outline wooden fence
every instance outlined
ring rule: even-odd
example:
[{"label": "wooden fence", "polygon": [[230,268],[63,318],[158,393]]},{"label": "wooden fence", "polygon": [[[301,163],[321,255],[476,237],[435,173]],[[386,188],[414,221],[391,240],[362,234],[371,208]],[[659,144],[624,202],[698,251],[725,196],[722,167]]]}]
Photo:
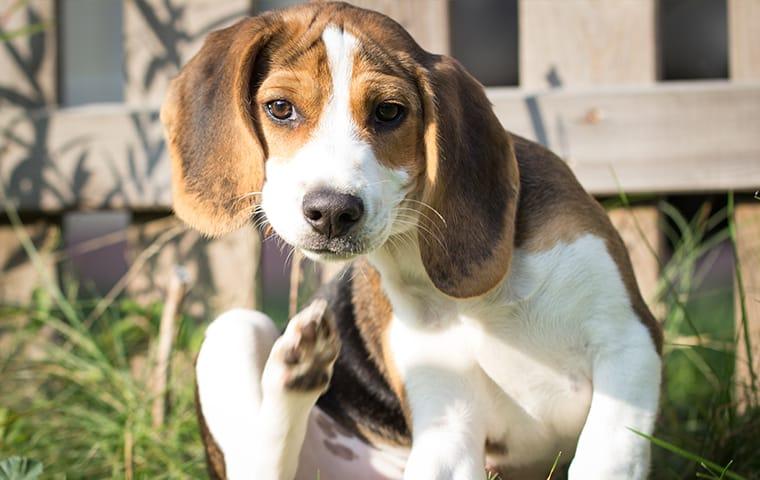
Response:
[{"label": "wooden fence", "polygon": [[[564,157],[590,192],[603,197],[620,193],[648,195],[652,199],[675,193],[740,192],[736,211],[738,254],[743,270],[754,343],[760,345],[760,202],[752,201],[752,193],[760,188],[760,0],[727,0],[728,79],[662,83],[659,39],[661,4],[658,0],[516,0],[519,86],[488,88],[496,112],[507,129],[543,143]],[[144,248],[159,239],[168,243],[125,285],[128,292],[150,298],[162,289],[160,273],[177,261],[188,265],[196,278],[194,311],[202,315],[230,306],[255,306],[260,244],[250,229],[213,242],[184,231],[167,239],[173,220],[162,216],[170,211],[169,168],[157,111],[167,81],[197,49],[206,33],[257,9],[249,0],[123,0],[124,90],[122,103],[58,108],[60,65],[55,1],[32,0],[23,15],[10,15],[5,31],[29,21],[48,22],[45,32],[7,42],[0,51],[0,127],[2,134],[0,173],[7,194],[30,222],[28,228],[38,246],[54,241],[60,217],[73,210],[127,210],[133,216],[124,238],[133,264]],[[652,251],[662,251],[661,215],[652,202],[609,212],[630,250],[644,295],[652,301],[660,267]],[[389,14],[403,24],[423,46],[435,52],[450,52],[451,2],[444,0],[355,0],[356,4]],[[23,262],[15,236],[7,225],[0,227],[0,265],[4,266],[0,295],[5,300],[24,300],[37,275]],[[52,252],[46,256],[48,269],[54,273],[60,266]],[[746,375],[745,353],[740,352],[739,375]]]}]

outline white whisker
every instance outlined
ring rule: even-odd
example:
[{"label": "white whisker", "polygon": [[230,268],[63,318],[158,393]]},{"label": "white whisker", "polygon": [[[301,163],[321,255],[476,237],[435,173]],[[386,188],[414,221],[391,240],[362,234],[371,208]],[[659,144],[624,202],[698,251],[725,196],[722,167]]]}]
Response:
[{"label": "white whisker", "polygon": [[425,202],[414,199],[408,198],[404,200],[406,201],[413,202],[421,205],[429,209],[437,215],[444,224],[446,224],[446,221],[439,211],[434,208]]}]

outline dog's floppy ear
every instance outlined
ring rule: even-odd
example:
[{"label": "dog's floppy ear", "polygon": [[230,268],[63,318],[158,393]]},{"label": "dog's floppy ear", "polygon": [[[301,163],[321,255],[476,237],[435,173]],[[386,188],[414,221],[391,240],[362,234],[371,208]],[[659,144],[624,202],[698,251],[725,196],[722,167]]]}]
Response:
[{"label": "dog's floppy ear", "polygon": [[465,298],[484,294],[498,284],[509,270],[512,255],[519,188],[519,174],[511,139],[496,117],[481,85],[455,60],[446,56],[430,55],[422,65],[419,75],[423,99],[426,172],[423,200],[443,217],[443,222],[435,215],[422,215],[420,221],[422,225],[420,247],[423,264],[430,278],[438,289],[452,297]]},{"label": "dog's floppy ear", "polygon": [[191,226],[208,235],[219,235],[237,229],[250,218],[264,179],[265,152],[256,130],[251,113],[252,77],[257,55],[273,34],[278,24],[278,17],[271,16],[243,19],[231,27],[210,34],[199,51],[172,82],[162,108],[161,115],[168,143],[172,167],[173,206],[176,214]]}]

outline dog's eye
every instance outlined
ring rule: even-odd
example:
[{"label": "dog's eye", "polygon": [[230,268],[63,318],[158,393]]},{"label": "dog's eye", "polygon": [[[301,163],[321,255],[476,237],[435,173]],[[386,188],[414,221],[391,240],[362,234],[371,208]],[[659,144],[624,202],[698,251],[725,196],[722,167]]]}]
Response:
[{"label": "dog's eye", "polygon": [[271,101],[265,104],[266,111],[275,121],[285,121],[295,119],[295,110],[292,104],[286,100],[282,99],[276,99],[278,100]]},{"label": "dog's eye", "polygon": [[376,106],[374,114],[375,120],[382,125],[391,125],[396,123],[401,120],[405,112],[404,107],[396,103],[388,102],[382,102]]}]

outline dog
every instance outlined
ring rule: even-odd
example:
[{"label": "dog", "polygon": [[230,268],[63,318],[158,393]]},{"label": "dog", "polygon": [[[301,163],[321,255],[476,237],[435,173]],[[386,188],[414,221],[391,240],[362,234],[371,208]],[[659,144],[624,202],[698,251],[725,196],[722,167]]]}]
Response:
[{"label": "dog", "polygon": [[161,113],[171,157],[174,206],[177,216],[207,235],[221,235],[260,217],[286,242],[316,261],[353,261],[281,333],[263,313],[235,309],[220,316],[209,327],[196,363],[198,411],[211,477],[235,479],[483,479],[489,470],[507,479],[545,478],[557,458],[571,479],[643,479],[649,474],[649,441],[636,433],[651,434],[656,417],[661,377],[661,331],[638,291],[626,249],[600,205],[583,189],[567,166],[547,149],[504,130],[480,85],[454,58],[424,52],[401,26],[384,15],[342,3],[311,3],[250,18],[209,35],[201,49],[172,82]]}]

